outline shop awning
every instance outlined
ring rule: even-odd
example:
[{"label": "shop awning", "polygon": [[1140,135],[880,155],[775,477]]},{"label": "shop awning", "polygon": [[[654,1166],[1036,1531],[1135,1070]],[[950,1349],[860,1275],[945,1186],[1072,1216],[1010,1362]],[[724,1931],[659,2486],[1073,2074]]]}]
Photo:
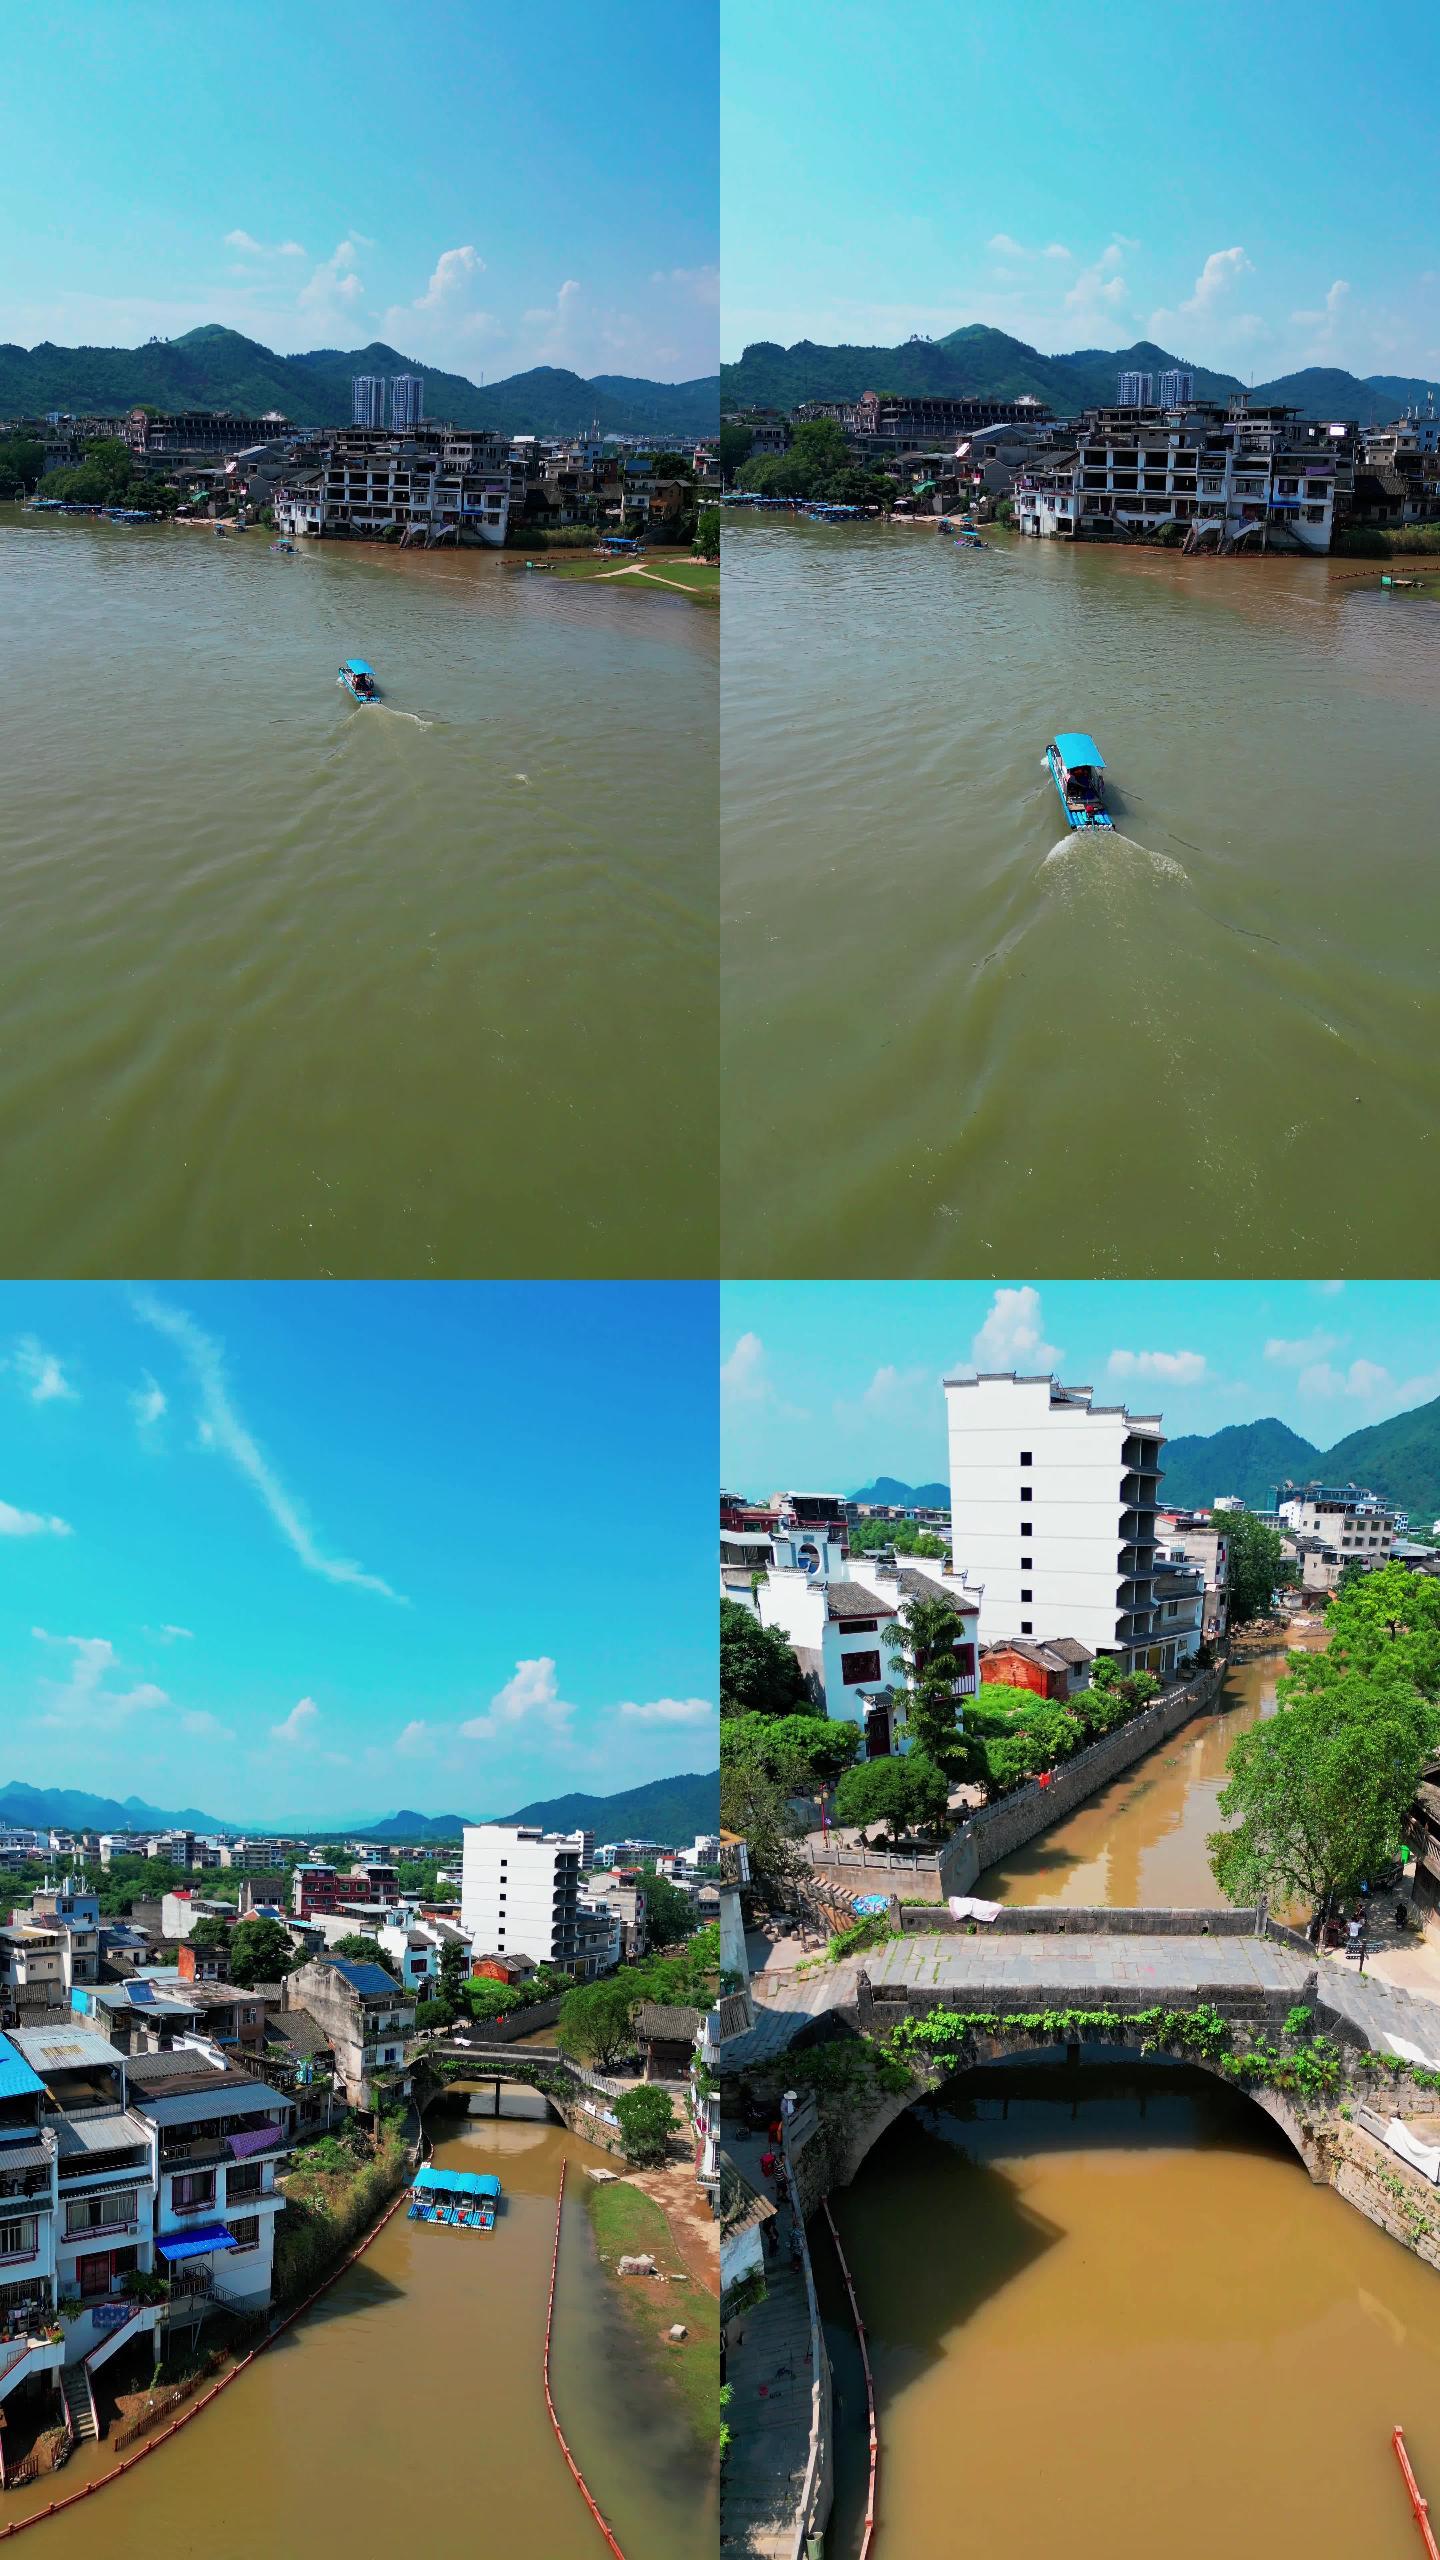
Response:
[{"label": "shop awning", "polygon": [[224,2224],[200,2225],[192,2230],[158,2237],[157,2243],[161,2256],[173,2263],[217,2250],[228,2250],[239,2246],[232,2233]]}]

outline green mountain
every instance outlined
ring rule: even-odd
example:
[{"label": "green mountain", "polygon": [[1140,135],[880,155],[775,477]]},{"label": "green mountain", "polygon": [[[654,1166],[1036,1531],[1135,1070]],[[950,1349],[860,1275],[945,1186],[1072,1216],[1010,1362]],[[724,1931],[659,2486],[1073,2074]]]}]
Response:
[{"label": "green mountain", "polygon": [[699,1834],[719,1831],[719,1770],[708,1773],[688,1773],[655,1781],[605,1798],[577,1793],[531,1803],[501,1818],[511,1822],[538,1823],[551,1830],[594,1829],[598,1839],[643,1838],[673,1847],[686,1846]]},{"label": "green mountain", "polygon": [[849,1498],[858,1503],[875,1504],[892,1507],[913,1505],[923,1508],[949,1508],[950,1490],[948,1485],[934,1482],[913,1486],[899,1480],[880,1475]]},{"label": "green mountain", "polygon": [[1253,1507],[1268,1504],[1278,1481],[1316,1479],[1332,1485],[1355,1484],[1368,1487],[1403,1508],[1425,1531],[1440,1514],[1440,1404],[1440,1400],[1351,1433],[1324,1452],[1274,1418],[1224,1429],[1209,1436],[1181,1436],[1167,1442],[1163,1454],[1162,1496],[1167,1503],[1203,1508],[1221,1494],[1235,1493]]},{"label": "green mountain", "polygon": [[[831,346],[803,340],[788,348],[766,341],[747,346],[738,362],[720,367],[722,408],[764,406],[789,410],[802,401],[856,398],[863,391],[1016,399],[1033,395],[1059,415],[1114,401],[1119,373],[1131,369],[1158,372],[1188,362],[1147,341],[1119,350],[1084,349],[1050,357],[999,330],[971,324],[936,340],[913,339],[895,347]],[[1376,375],[1362,380],[1338,369],[1310,368],[1250,389],[1256,405],[1272,401],[1295,406],[1312,418],[1357,418],[1364,424],[1381,422],[1440,391],[1440,386],[1418,379]],[[1191,364],[1197,397],[1222,400],[1245,387],[1236,376]]]},{"label": "green mountain", "polygon": [[142,403],[170,410],[211,409],[258,416],[274,409],[303,427],[349,423],[352,375],[410,373],[424,377],[426,412],[462,426],[502,428],[514,433],[566,434],[597,424],[601,432],[687,436],[715,432],[718,403],[714,378],[670,385],[622,376],[600,376],[588,381],[566,370],[543,366],[489,386],[434,368],[378,342],[352,352],[324,348],[286,358],[231,329],[208,324],[173,340],[123,348],[0,345],[0,416],[34,416],[58,409],[77,415],[108,414]]},{"label": "green mountain", "polygon": [[1212,1435],[1180,1435],[1166,1441],[1162,1453],[1161,1497],[1166,1504],[1187,1508],[1206,1508],[1218,1497],[1233,1493],[1253,1508],[1269,1507],[1277,1483],[1289,1478],[1303,1480],[1324,1470],[1320,1452],[1274,1417],[1251,1423],[1228,1426]]},{"label": "green mountain", "polygon": [[237,1831],[238,1825],[223,1822],[193,1807],[165,1811],[134,1795],[122,1801],[79,1789],[34,1787],[20,1781],[0,1786],[0,1822],[28,1829],[98,1830],[117,1833],[174,1828],[217,1833]]}]

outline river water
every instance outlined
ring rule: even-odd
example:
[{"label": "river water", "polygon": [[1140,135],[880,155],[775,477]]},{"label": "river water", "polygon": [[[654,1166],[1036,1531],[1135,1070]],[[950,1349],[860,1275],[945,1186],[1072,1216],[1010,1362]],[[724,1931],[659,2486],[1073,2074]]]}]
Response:
[{"label": "river water", "polygon": [[[7,723],[0,795],[4,898],[0,951],[0,1255],[10,1276],[713,1275],[714,1231],[717,618],[682,599],[529,577],[504,555],[323,544],[276,556],[262,531],[221,542],[201,531],[55,521],[0,506],[0,671]],[[358,652],[377,667],[385,702],[357,709],[334,680],[339,660]]]},{"label": "river water", "polygon": [[[545,2409],[540,2366],[560,2164],[569,2164],[557,2297],[551,2387],[573,2451],[629,2560],[711,2560],[718,2530],[712,2469],[697,2452],[683,2416],[637,2359],[632,2328],[598,2264],[584,2202],[584,2169],[601,2155],[552,2124],[431,2112],[437,2162],[500,2173],[506,2197],[495,2234],[484,2238],[408,2222],[403,2207],[360,2262],[195,2422],[99,2500],[51,2521],[36,2548],[48,2560],[105,2552],[108,2560],[152,2560],[156,2551],[205,2553],[207,2560],[254,2560],[258,2551],[326,2560],[384,2553],[489,2550],[544,2560],[594,2560],[602,2540],[564,2464]],[[0,2499],[0,2526],[112,2465],[92,2447],[74,2458],[57,2480]]]},{"label": "river water", "polygon": [[[1437,1212],[1415,1180],[1440,1115],[1440,917],[1431,787],[1440,660],[1440,603],[1378,590],[1379,563],[1204,559],[992,536],[985,552],[960,554],[938,533],[726,521],[723,672],[724,1270],[779,1276],[1258,1273],[1431,1268]],[[1041,750],[1065,726],[1092,728],[1107,759],[1119,834],[1068,837]]]},{"label": "river water", "polygon": [[[1408,2560],[1419,2544],[1388,2439],[1401,2422],[1424,2488],[1440,2499],[1440,2280],[1330,2191],[1317,2189],[1270,2121],[1240,2093],[1168,2066],[1087,2059],[1073,2072],[1056,2059],[984,2068],[948,2085],[939,2105],[903,2116],[832,2204],[867,2325],[879,2399],[882,2455],[876,2560],[961,2547],[1012,2559],[1212,2560],[1215,2552],[1304,2554],[1315,2560]],[[1206,1905],[1220,1901],[1203,1852],[1230,1741],[1270,1703],[1280,1659],[1272,1655],[1233,1669],[1218,1709],[983,1883],[1003,1900]],[[864,2396],[848,2315],[823,2222],[811,2229],[837,2382],[840,2446],[833,2560],[855,2560],[864,2495]]]}]

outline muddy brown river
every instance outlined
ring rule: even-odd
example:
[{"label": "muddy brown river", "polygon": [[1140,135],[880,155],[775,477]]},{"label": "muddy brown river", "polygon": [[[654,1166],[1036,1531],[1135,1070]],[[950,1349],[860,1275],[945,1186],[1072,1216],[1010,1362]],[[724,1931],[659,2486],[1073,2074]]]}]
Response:
[{"label": "muddy brown river", "polygon": [[[950,2083],[937,2106],[906,2113],[833,2205],[867,2325],[878,2394],[882,2451],[875,2560],[966,2552],[1029,2560],[1212,2560],[1218,2552],[1311,2560],[1408,2560],[1421,2548],[1389,2440],[1402,2422],[1423,2490],[1440,2500],[1440,2280],[1328,2190],[1314,2188],[1289,2146],[1245,2096],[1195,2074],[1118,2057],[991,2066]],[[1192,1904],[1218,1900],[1203,1850],[1230,1740],[1273,1697],[1276,1658],[1234,1671],[1215,1716],[1186,1730],[1079,1814],[985,1880],[1004,1900]],[[864,2399],[853,2337],[823,2221],[811,2228],[835,2367],[839,2455],[830,2560],[856,2560],[864,2495]]]},{"label": "muddy brown river", "polygon": [[[583,2199],[584,2167],[602,2156],[551,2122],[477,2120],[431,2111],[437,2162],[499,2172],[506,2200],[495,2235],[485,2238],[409,2222],[402,2209],[355,2268],[196,2421],[123,2481],[50,2523],[22,2548],[44,2560],[200,2559],[369,2560],[369,2555],[485,2551],[532,2560],[594,2560],[605,2546],[567,2471],[545,2410],[540,2366],[560,2164],[569,2162],[551,2373],[556,2405],[575,2453],[629,2560],[709,2560],[718,2532],[711,2468],[696,2451],[682,2412],[637,2358],[633,2333],[598,2264]],[[54,2481],[0,2499],[0,2526],[112,2465],[91,2446]]]}]

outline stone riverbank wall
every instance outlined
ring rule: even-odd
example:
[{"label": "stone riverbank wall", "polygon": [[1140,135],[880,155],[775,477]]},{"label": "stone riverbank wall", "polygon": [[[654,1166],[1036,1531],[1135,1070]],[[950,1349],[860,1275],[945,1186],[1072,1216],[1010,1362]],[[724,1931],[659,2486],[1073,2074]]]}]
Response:
[{"label": "stone riverbank wall", "polygon": [[1168,1741],[1191,1718],[1214,1707],[1224,1678],[1224,1665],[1218,1665],[1166,1693],[1124,1726],[1084,1747],[1054,1771],[1045,1786],[1033,1781],[970,1815],[937,1854],[851,1850],[848,1843],[836,1843],[833,1856],[810,1845],[815,1885],[833,1884],[854,1897],[883,1892],[905,1903],[942,1905],[950,1896],[971,1893],[983,1873],[1065,1818],[1153,1750]]}]

